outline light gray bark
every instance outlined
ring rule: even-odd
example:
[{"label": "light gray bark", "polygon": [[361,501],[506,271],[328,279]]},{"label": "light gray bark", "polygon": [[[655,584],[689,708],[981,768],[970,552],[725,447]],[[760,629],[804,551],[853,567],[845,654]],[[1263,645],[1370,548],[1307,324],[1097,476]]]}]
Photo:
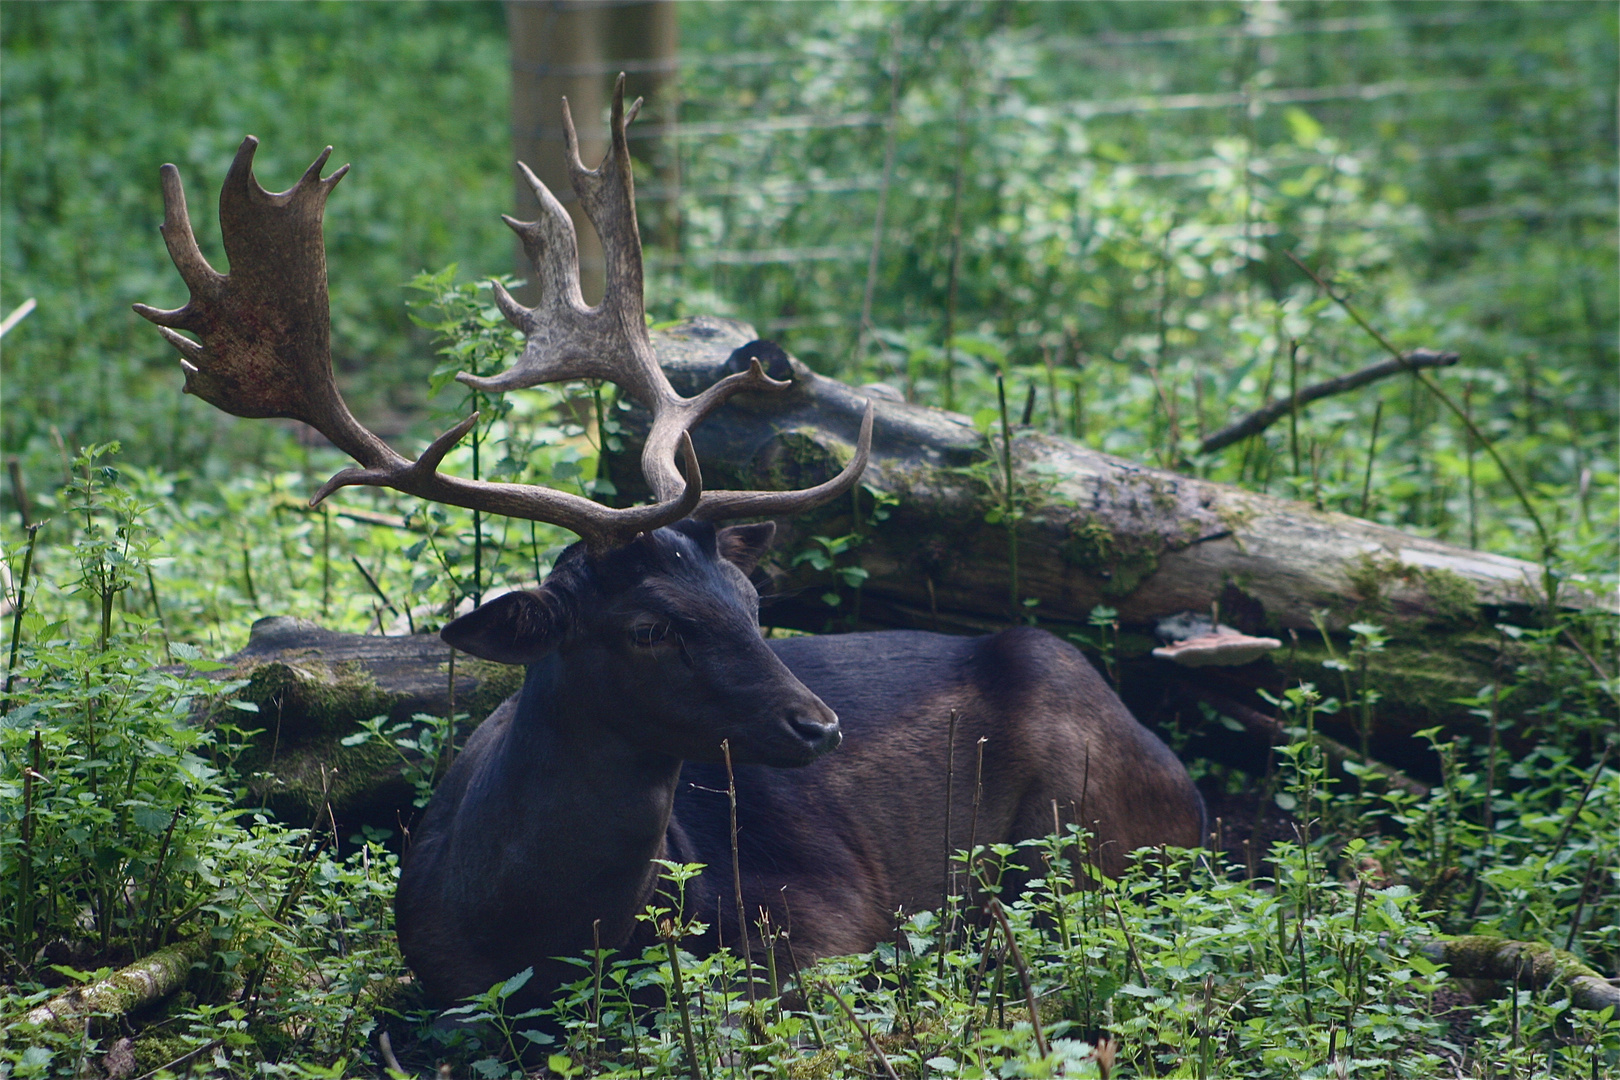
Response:
[{"label": "light gray bark", "polygon": [[[1176,611],[1207,611],[1227,593],[1234,616],[1268,629],[1314,632],[1312,613],[1323,609],[1334,631],[1365,615],[1444,624],[1477,619],[1482,612],[1538,606],[1541,571],[1536,564],[1430,540],[1338,513],[1138,464],[1030,429],[1015,429],[1013,443],[1016,501],[1027,515],[1018,528],[1020,597],[1038,597],[1040,618],[1079,624],[1099,603],[1114,607],[1126,624],[1148,625]],[[849,458],[864,405],[870,396],[878,408],[873,453],[864,482],[899,499],[889,520],[870,530],[854,561],[868,571],[861,617],[884,624],[1005,625],[1010,613],[1006,529],[984,522],[1000,496],[992,467],[1000,437],[980,434],[966,416],[888,399],[815,374],[793,360],[795,387],[787,393],[739,395],[693,432],[707,487],[802,483]],[[755,337],[751,326],[727,320],[698,318],[656,337],[661,361],[677,390],[687,395],[718,380],[732,350]],[[818,530],[853,524],[847,506],[821,511],[808,521],[782,522],[790,546]],[[613,467],[614,480],[633,490],[632,445]],[[1602,603],[1598,597],[1572,590],[1559,599],[1584,606]],[[808,583],[807,573],[789,569],[789,586]]]},{"label": "light gray bark", "polygon": [[206,932],[159,950],[99,981],[75,988],[48,1000],[27,1013],[22,1020],[24,1024],[52,1027],[71,1032],[77,1030],[87,1018],[95,1015],[116,1016],[153,1004],[179,989],[185,982],[193,965],[205,957],[207,946],[212,939]]}]

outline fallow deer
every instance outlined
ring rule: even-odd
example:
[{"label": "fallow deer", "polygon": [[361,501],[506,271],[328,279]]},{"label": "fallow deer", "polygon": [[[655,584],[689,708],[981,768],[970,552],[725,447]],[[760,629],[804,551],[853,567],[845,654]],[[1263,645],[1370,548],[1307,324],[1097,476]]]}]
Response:
[{"label": "fallow deer", "polygon": [[[244,140],[222,188],[219,208],[229,276],[208,265],[192,235],[177,169],[163,166],[164,240],[192,298],[172,312],[136,305],[180,351],[188,391],[237,416],[299,418],[357,460],[318,489],[314,503],[345,485],[384,486],[434,501],[559,525],[580,536],[538,588],[502,596],[445,626],[444,641],[488,661],[528,665],[524,688],[481,723],[439,787],[407,850],[395,905],[401,948],[431,999],[444,1006],[532,966],[537,994],[573,978],[577,969],[556,959],[600,943],[615,948],[650,941],[653,930],[635,919],[654,896],[661,859],[708,865],[688,887],[689,909],[717,915],[706,945],[757,931],[737,926],[723,745],[735,762],[737,867],[749,920],[763,911],[788,932],[796,959],[867,950],[891,931],[893,912],[938,906],[946,884],[942,848],[1032,838],[1052,830],[1054,805],[1095,831],[1102,869],[1117,873],[1133,848],[1201,841],[1203,802],[1170,749],[1138,724],[1080,653],[1047,632],[1022,627],[976,639],[903,631],[764,640],[750,575],[771,541],[773,523],[715,527],[713,521],[798,514],[850,490],[866,464],[873,431],[870,405],[850,464],[829,482],[798,492],[704,491],[688,430],[735,392],[782,389],[757,363],[689,399],[676,394],[658,366],[644,318],[642,262],[628,149],[622,75],[612,103],[612,147],[598,170],[583,167],[571,119],[564,125],[572,184],[606,249],[607,295],[593,308],[581,299],[575,227],[556,197],[522,165],[543,209],[537,222],[508,221],[534,264],[543,295],[532,310],[495,285],[499,308],[527,337],[522,354],[503,375],[458,379],[491,394],[562,380],[608,379],[655,416],[641,460],[655,502],[619,510],[548,488],[452,478],[437,467],[478,418],[471,415],[408,461],[352,417],[333,382],[321,218],[326,198],[348,167],[320,178],[330,147],[288,192],[266,193],[251,173],[256,139]],[[955,774],[957,807],[967,807],[982,746],[982,787],[975,815],[958,811],[945,837],[947,775]],[[954,714],[956,761],[947,767],[947,726]]]}]

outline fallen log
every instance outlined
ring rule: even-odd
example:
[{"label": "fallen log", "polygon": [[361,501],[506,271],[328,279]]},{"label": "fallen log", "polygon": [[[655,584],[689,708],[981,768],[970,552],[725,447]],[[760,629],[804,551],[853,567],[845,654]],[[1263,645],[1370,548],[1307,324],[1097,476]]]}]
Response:
[{"label": "fallen log", "polygon": [[[364,722],[376,716],[415,726],[455,713],[458,744],[498,703],[521,685],[522,670],[456,654],[454,701],[449,687],[450,650],[433,634],[388,637],[332,632],[306,620],[275,616],[254,623],[249,642],[216,677],[249,680],[238,696],[259,705],[262,729],[240,761],[252,798],[288,823],[321,827],[333,822],[344,839],[363,825],[409,833],[416,793],[407,774],[425,767],[421,755],[391,739],[354,739]],[[1176,683],[1186,697],[1167,706],[1138,710],[1138,717],[1154,728],[1180,727],[1174,706],[1179,703],[1190,717],[1200,700],[1243,727],[1248,745],[1235,751],[1224,731],[1191,747],[1190,753],[1249,765],[1265,748],[1288,743],[1292,737],[1275,718],[1234,700],[1230,685],[1210,682],[1206,672],[1204,681]],[[1314,739],[1338,772],[1348,762],[1368,767],[1383,784],[1424,798],[1430,788],[1393,767],[1365,756],[1318,731]]]},{"label": "fallen log", "polygon": [[[1368,679],[1382,692],[1372,755],[1401,764],[1414,760],[1406,746],[1422,727],[1472,723],[1453,699],[1475,695],[1499,675],[1505,642],[1495,623],[1531,624],[1546,607],[1539,565],[1457,547],[1335,512],[1142,465],[1027,428],[1015,429],[1011,442],[1015,527],[1006,528],[999,438],[980,433],[967,417],[901,401],[885,388],[856,388],[816,374],[736,321],[699,317],[654,336],[662,363],[677,391],[693,394],[758,357],[774,376],[794,380],[789,391],[737,395],[692,432],[707,487],[770,488],[819,483],[849,459],[867,400],[877,409],[871,462],[857,498],[779,524],[773,599],[762,616],[772,625],[816,632],[890,626],[978,633],[1029,620],[1112,649],[1127,700],[1141,715],[1173,707],[1168,691],[1192,676],[1150,656],[1161,619],[1198,611],[1249,634],[1266,633],[1285,643],[1270,659],[1223,672],[1223,691],[1243,703],[1262,708],[1252,691],[1312,681],[1330,695],[1343,690],[1317,619],[1342,657],[1347,628],[1358,621],[1381,625],[1390,641],[1371,663]],[[640,497],[634,464],[646,418],[634,407],[620,414],[631,437],[605,464],[625,501]],[[1615,598],[1566,584],[1557,601],[1562,605],[1615,611]],[[1089,623],[1099,608],[1112,609],[1119,633],[1099,634]]]},{"label": "fallen log", "polygon": [[458,741],[522,683],[523,669],[494,664],[459,654],[451,681],[451,650],[434,634],[388,637],[338,633],[301,619],[271,616],[253,624],[248,643],[217,676],[250,680],[236,697],[257,703],[259,735],[238,763],[252,799],[285,821],[305,826],[335,818],[342,839],[360,824],[408,830],[415,791],[405,771],[421,762],[392,739],[354,741],[361,722],[385,715],[391,724],[420,723],[413,718],[455,716]]},{"label": "fallen log", "polygon": [[1543,943],[1518,941],[1475,935],[1422,943],[1421,950],[1431,960],[1444,965],[1453,977],[1505,981],[1536,990],[1564,988],[1568,991],[1570,1004],[1577,1009],[1596,1011],[1611,1007],[1620,1015],[1620,980],[1609,980],[1571,954]]},{"label": "fallen log", "polygon": [[[1038,597],[1040,618],[1082,623],[1097,604],[1114,606],[1125,623],[1146,625],[1176,611],[1207,611],[1226,594],[1242,593],[1221,611],[1261,627],[1311,632],[1314,612],[1326,608],[1329,627],[1340,631],[1360,616],[1379,613],[1399,622],[1443,625],[1477,621],[1480,615],[1542,607],[1540,566],[1521,560],[1458,548],[1350,516],[1138,464],[1026,428],[1014,432],[1012,453],[1019,521],[1019,597]],[[866,485],[897,500],[886,520],[867,526],[856,550],[867,571],[862,619],[916,625],[934,619],[1004,626],[1009,613],[1006,529],[985,525],[1001,500],[992,466],[998,448],[965,417],[821,377],[793,358],[779,355],[770,366],[795,382],[787,392],[739,394],[692,432],[708,488],[818,476],[849,458],[866,401],[875,403],[877,419]],[[700,317],[657,335],[660,360],[678,390],[692,394],[747,364],[753,328],[731,320]],[[632,439],[607,462],[615,483],[636,498],[633,470],[645,417],[633,407],[627,413]],[[807,524],[855,523],[848,505],[821,512]],[[1613,608],[1613,600],[1571,589],[1560,602]],[[807,523],[782,522],[797,537]]]},{"label": "fallen log", "polygon": [[26,1013],[21,1020],[22,1024],[34,1027],[48,1027],[75,1033],[91,1016],[121,1016],[161,1001],[184,985],[194,964],[205,958],[211,937],[204,932],[159,950],[100,980],[74,988],[50,999]]}]

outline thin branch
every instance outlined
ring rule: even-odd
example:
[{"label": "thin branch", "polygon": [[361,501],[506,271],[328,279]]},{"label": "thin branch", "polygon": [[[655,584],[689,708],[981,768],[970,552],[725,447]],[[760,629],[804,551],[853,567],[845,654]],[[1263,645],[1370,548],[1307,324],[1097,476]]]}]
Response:
[{"label": "thin branch", "polygon": [[[1459,354],[1417,348],[1399,358],[1377,362],[1350,374],[1318,382],[1298,391],[1297,402],[1301,407],[1317,400],[1349,391],[1379,380],[1417,368],[1448,367],[1458,362]],[[1261,432],[1290,413],[1294,403],[1291,396],[1274,400],[1240,420],[1205,438],[1200,445],[1200,453],[1212,453]]]},{"label": "thin branch", "polygon": [[161,1000],[181,987],[190,974],[193,964],[205,958],[212,939],[206,934],[199,934],[153,953],[101,980],[69,990],[36,1007],[21,1018],[24,1024],[72,1032],[78,1030],[86,1017],[92,1014],[123,1015]]},{"label": "thin branch", "polygon": [[0,322],[0,336],[1,338],[37,308],[36,298],[30,297],[23,302]]},{"label": "thin branch", "polygon": [[1537,531],[1542,546],[1544,583],[1549,609],[1557,603],[1556,588],[1550,563],[1556,551],[1556,546],[1542,519],[1516,474],[1501,456],[1494,443],[1481,432],[1466,411],[1457,404],[1438,383],[1408,363],[1398,349],[1351,305],[1346,298],[1334,292],[1326,282],[1289,250],[1286,255],[1303,272],[1362,329],[1381,345],[1458,418],[1473,437],[1492,457]]},{"label": "thin branch", "polygon": [[998,920],[1010,949],[1011,955],[1023,985],[1037,1049],[1043,1059],[1049,1056],[1050,1051],[1041,1026],[1033,981],[1003,907],[995,897],[990,897],[986,906]]},{"label": "thin branch", "polygon": [[[1249,734],[1270,745],[1283,745],[1291,741],[1278,720],[1262,712],[1202,687],[1187,686],[1188,691],[1218,712],[1239,722]],[[1375,772],[1386,783],[1421,798],[1428,797],[1432,789],[1397,769],[1367,756],[1319,732],[1313,732],[1312,740],[1335,765],[1351,762]]]},{"label": "thin branch", "polygon": [[393,1050],[390,1037],[386,1030],[379,1034],[378,1045],[387,1073],[392,1080],[406,1080],[411,1076],[401,1066]]},{"label": "thin branch", "polygon": [[728,739],[722,739],[721,744],[728,784],[727,791],[729,806],[729,830],[733,873],[734,895],[737,912],[738,932],[742,945],[742,957],[744,961],[745,983],[749,1005],[755,1004],[754,978],[751,952],[741,880],[738,842],[737,793],[731,753]]},{"label": "thin branch", "polygon": [[386,609],[398,617],[400,613],[380,587],[373,576],[364,566],[356,556],[351,556],[351,560],[372,591],[382,603]]},{"label": "thin branch", "polygon": [[850,1004],[828,983],[822,983],[822,989],[830,995],[854,1025],[863,1038],[870,1052],[877,1058],[889,1080],[898,1080],[898,1077],[888,1059],[876,1042],[867,1026],[862,1023]]},{"label": "thin branch", "polygon": [[1563,631],[1563,636],[1587,663],[1595,673],[1609,695],[1620,702],[1620,694],[1616,694],[1615,680],[1605,672],[1600,664],[1566,626]]},{"label": "thin branch", "polygon": [[1617,744],[1612,740],[1607,740],[1603,753],[1595,765],[1574,807],[1567,816],[1551,850],[1556,855],[1562,848],[1592,791],[1596,785]]}]

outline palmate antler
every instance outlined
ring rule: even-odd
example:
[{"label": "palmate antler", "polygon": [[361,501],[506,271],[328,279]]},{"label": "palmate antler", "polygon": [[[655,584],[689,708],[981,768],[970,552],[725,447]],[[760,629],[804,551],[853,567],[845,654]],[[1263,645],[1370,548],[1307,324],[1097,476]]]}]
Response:
[{"label": "palmate antler", "polygon": [[484,392],[502,392],[550,382],[595,378],[611,381],[654,414],[642,456],[642,468],[657,502],[619,510],[546,487],[461,479],[436,471],[447,452],[475,425],[476,412],[434,440],[415,462],[400,456],[351,415],[333,380],[322,214],[328,194],[348,170],[347,164],[321,180],[329,146],[291,189],[276,195],[262,189],[251,172],[257,139],[245,138],[220,190],[220,221],[231,274],[221,275],[203,258],[192,232],[178,170],[168,163],[160,170],[166,211],[161,233],[192,298],[175,311],[134,305],[180,351],[187,391],[238,417],[290,417],[311,425],[360,464],[337,473],[313,496],[312,505],[347,485],[385,486],[435,502],[559,525],[579,535],[595,553],[687,516],[711,519],[799,513],[850,490],[869,456],[873,412],[868,405],[855,456],[839,476],[807,490],[785,492],[705,491],[688,431],[735,392],[787,388],[764,374],[758,362],[689,399],[676,394],[658,364],[644,321],[642,257],[625,127],[640,108],[639,98],[626,113],[621,74],[612,101],[612,150],[595,171],[581,164],[575,130],[564,100],[566,150],[571,182],[604,245],[608,287],[600,305],[587,307],[580,291],[576,232],[566,210],[526,166],[519,165],[541,202],[541,217],[530,224],[504,218],[521,239],[541,283],[541,302],[526,309],[497,284],[495,298],[505,317],[525,334],[525,350],[509,370],[489,379],[462,373],[457,380]]}]

